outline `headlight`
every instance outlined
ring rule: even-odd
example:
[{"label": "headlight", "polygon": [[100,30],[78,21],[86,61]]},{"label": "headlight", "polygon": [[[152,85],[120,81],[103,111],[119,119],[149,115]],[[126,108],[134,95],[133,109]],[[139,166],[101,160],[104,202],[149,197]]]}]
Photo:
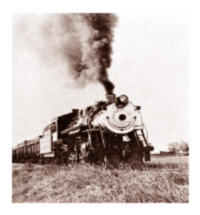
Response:
[{"label": "headlight", "polygon": [[126,104],[128,103],[128,97],[124,95],[121,95],[119,98],[120,102]]}]

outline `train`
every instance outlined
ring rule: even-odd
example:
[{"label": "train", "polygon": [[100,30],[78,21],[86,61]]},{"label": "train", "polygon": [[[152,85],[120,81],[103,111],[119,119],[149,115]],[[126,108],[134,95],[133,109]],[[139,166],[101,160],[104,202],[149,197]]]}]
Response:
[{"label": "train", "polygon": [[141,114],[141,106],[137,106],[132,103],[126,95],[117,96],[114,94],[106,94],[106,101],[99,101],[83,109],[74,109],[69,113],[57,117],[51,120],[50,124],[45,127],[42,134],[32,139],[23,141],[12,148],[12,162],[15,163],[27,163],[25,162],[42,164],[51,163],[62,163],[70,165],[81,163],[94,163],[101,164],[106,167],[113,166],[119,166],[127,163],[131,166],[151,160],[151,152],[155,149],[148,141],[148,133]]}]

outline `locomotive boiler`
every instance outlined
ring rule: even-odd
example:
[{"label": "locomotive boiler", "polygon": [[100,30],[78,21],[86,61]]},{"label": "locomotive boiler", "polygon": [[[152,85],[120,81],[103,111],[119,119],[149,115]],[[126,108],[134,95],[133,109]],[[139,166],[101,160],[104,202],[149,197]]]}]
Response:
[{"label": "locomotive boiler", "polygon": [[[31,160],[37,160],[41,163],[51,162],[72,164],[81,162],[82,163],[97,163],[102,164],[106,167],[110,165],[117,166],[126,163],[130,164],[132,166],[137,163],[143,163],[144,161],[150,161],[150,152],[154,149],[148,141],[148,136],[146,128],[143,122],[142,116],[140,111],[141,107],[133,104],[125,94],[117,97],[113,94],[108,94],[106,97],[106,101],[100,101],[81,110],[77,109],[72,109],[73,112],[54,118],[51,122],[44,130],[42,135],[32,141],[27,141],[23,144],[24,150],[22,150],[22,143],[20,146],[13,149],[14,161],[19,161],[20,159],[17,155],[22,157],[22,153],[16,153],[19,149],[24,152],[23,157],[30,161]],[[34,151],[34,144],[38,144],[37,150]]]}]

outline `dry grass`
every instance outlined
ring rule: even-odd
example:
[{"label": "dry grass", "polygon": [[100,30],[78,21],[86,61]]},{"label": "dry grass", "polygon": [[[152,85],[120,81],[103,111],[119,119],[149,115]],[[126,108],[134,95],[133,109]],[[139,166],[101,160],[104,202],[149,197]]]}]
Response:
[{"label": "dry grass", "polygon": [[105,170],[98,166],[80,165],[74,167],[50,165],[41,166],[39,165],[13,164],[13,203],[36,202],[40,202],[67,203],[71,202],[76,203],[84,202],[91,203],[103,203],[107,202],[124,203],[137,203],[160,202],[167,202],[165,203],[176,202],[183,203],[189,201],[189,187],[188,157],[153,157],[152,162],[146,163],[143,169],[130,170],[130,168],[121,169]]}]

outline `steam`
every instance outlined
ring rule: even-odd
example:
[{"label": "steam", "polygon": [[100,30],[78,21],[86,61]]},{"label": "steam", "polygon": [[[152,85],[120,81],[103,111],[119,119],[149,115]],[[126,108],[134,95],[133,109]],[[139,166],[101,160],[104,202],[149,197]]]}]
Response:
[{"label": "steam", "polygon": [[68,73],[78,87],[83,87],[89,83],[99,81],[103,86],[108,94],[112,93],[115,85],[109,80],[108,73],[108,69],[111,65],[111,61],[113,34],[113,30],[117,23],[117,19],[116,15],[107,13],[107,14],[95,14],[72,14],[30,15],[32,16],[25,15],[24,19],[19,19],[17,23],[19,38],[22,42],[23,47],[27,42],[33,50],[34,48],[46,63],[53,62],[53,59],[59,59],[59,63],[65,65],[67,73]]}]

